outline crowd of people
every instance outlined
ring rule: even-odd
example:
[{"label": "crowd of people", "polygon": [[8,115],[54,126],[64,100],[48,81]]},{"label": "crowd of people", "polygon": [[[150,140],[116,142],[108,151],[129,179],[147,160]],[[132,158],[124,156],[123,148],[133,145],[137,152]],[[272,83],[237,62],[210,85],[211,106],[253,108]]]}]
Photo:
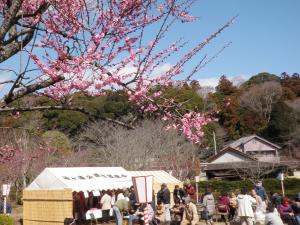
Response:
[{"label": "crowd of people", "polygon": [[227,225],[228,221],[234,224],[249,225],[257,224],[276,225],[282,225],[285,223],[289,225],[300,225],[300,191],[292,201],[285,197],[283,197],[278,193],[270,193],[270,198],[267,194],[266,191],[261,182],[257,182],[255,188],[249,191],[245,187],[238,192],[231,192],[228,196],[228,193],[224,191],[216,200],[208,187],[205,193],[201,199],[204,208],[203,213],[203,217],[206,221],[206,224],[210,225],[214,224],[213,217],[220,215]]},{"label": "crowd of people", "polygon": [[84,221],[86,217],[86,213],[90,210],[101,209],[102,216],[100,220],[103,223],[108,223],[113,216],[117,225],[122,225],[125,218],[127,220],[129,225],[132,225],[134,221],[143,222],[144,211],[147,206],[148,218],[151,223],[169,224],[173,221],[181,222],[184,211],[182,207],[183,200],[188,194],[191,200],[196,201],[195,188],[190,183],[185,185],[184,190],[177,185],[174,190],[173,197],[175,200],[175,206],[171,209],[171,193],[166,184],[161,184],[161,189],[157,194],[156,198],[153,190],[153,201],[147,204],[142,204],[138,203],[135,195],[134,188],[132,187],[128,189],[103,191],[95,196],[92,191],[87,198],[83,192],[73,192],[73,216],[78,221]]},{"label": "crowd of people", "polygon": [[[214,196],[210,188],[206,188],[205,193],[197,200],[195,187],[190,183],[185,184],[182,189],[177,185],[173,191],[173,201],[172,203],[171,192],[166,184],[162,184],[156,198],[153,194],[153,202],[140,204],[137,201],[133,187],[126,189],[115,191],[103,191],[100,196],[96,197],[92,195],[84,201],[87,208],[96,208],[101,209],[102,213],[101,223],[107,223],[114,216],[117,225],[123,225],[124,219],[131,225],[135,222],[143,223],[144,211],[147,207],[148,221],[153,225],[161,224],[166,225],[195,225],[199,223],[200,219],[203,219],[207,225],[213,225],[217,219],[221,219],[227,224],[229,223],[245,225],[263,224],[270,225],[283,225],[283,223],[290,225],[300,225],[300,193],[291,201],[277,193],[272,193],[268,196],[260,181],[251,191],[244,188],[239,191],[228,193],[224,190],[218,197]],[[77,193],[74,199],[74,214],[75,218],[83,218],[86,208],[82,208],[82,204],[77,203],[82,201],[82,196]]]}]

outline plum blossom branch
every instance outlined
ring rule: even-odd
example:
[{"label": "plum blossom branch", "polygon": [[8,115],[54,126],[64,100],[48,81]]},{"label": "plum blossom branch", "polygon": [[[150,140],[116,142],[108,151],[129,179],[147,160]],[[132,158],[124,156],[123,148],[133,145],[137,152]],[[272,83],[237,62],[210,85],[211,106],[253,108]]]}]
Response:
[{"label": "plum blossom branch", "polygon": [[[183,22],[190,22],[197,19],[188,12],[195,0],[132,0],[116,1],[96,0],[88,2],[84,0],[14,0],[11,5],[3,0],[0,3],[0,12],[3,12],[4,20],[0,28],[0,62],[4,61],[24,48],[35,65],[44,75],[31,77],[32,82],[22,86],[14,85],[1,103],[3,111],[10,109],[9,104],[15,100],[31,93],[43,94],[57,100],[67,98],[77,92],[81,91],[91,95],[103,95],[108,88],[123,89],[128,95],[128,100],[134,102],[138,111],[142,113],[151,113],[162,118],[168,117],[166,121],[184,133],[186,137],[195,143],[199,142],[203,136],[202,128],[207,123],[212,121],[208,115],[203,115],[196,112],[183,112],[182,103],[176,102],[172,99],[165,99],[162,95],[162,90],[153,90],[157,87],[165,87],[182,84],[186,79],[179,80],[178,76],[189,78],[215,57],[205,62],[201,60],[189,74],[184,66],[207,45],[233,23],[235,17],[230,20],[218,30],[199,43],[164,71],[155,75],[158,68],[165,63],[170,57],[179,53],[187,42],[181,39],[172,43],[167,47],[160,46],[162,40],[168,33],[170,27],[178,21]],[[24,77],[17,76],[15,84],[21,84],[18,80]],[[37,37],[37,42],[33,41],[34,32]],[[126,67],[132,67],[132,71],[126,71]],[[28,108],[24,108],[19,111],[31,110]],[[37,106],[35,110],[44,110]]]}]

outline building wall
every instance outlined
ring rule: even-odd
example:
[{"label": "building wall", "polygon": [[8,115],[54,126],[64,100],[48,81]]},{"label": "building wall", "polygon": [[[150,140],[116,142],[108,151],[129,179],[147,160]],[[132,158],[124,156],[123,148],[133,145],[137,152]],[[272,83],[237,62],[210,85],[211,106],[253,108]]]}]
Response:
[{"label": "building wall", "polygon": [[244,151],[273,151],[276,150],[274,151],[278,150],[272,146],[269,145],[264,143],[259,140],[254,138],[255,139],[253,139],[248,142],[244,144]]},{"label": "building wall", "polygon": [[276,156],[274,156],[274,154],[272,155],[252,155],[260,161],[265,162],[270,162],[279,163],[280,161],[280,157]]},{"label": "building wall", "polygon": [[300,179],[300,170],[295,171],[293,172],[293,176],[289,176],[292,178],[296,178]]},{"label": "building wall", "polygon": [[226,153],[216,159],[211,162],[212,163],[221,163],[234,162],[238,162],[245,161],[246,159],[245,157],[240,155],[233,152],[226,152]]}]

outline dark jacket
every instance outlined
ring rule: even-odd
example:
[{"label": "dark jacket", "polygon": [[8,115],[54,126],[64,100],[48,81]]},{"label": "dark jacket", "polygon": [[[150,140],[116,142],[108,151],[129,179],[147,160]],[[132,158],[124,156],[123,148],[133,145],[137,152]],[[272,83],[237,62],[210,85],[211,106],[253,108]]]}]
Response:
[{"label": "dark jacket", "polygon": [[297,216],[300,215],[300,201],[295,201],[294,203],[293,201],[292,208],[294,212]]},{"label": "dark jacket", "polygon": [[160,201],[164,203],[165,204],[170,204],[170,192],[168,188],[166,188],[164,189],[159,191],[157,195],[157,201],[160,202]]},{"label": "dark jacket", "polygon": [[174,201],[174,203],[182,201],[182,200],[185,195],[185,193],[183,189],[181,188],[179,189],[174,189],[173,195]]},{"label": "dark jacket", "polygon": [[130,202],[131,209],[136,210],[137,210],[137,206],[136,205],[137,201],[136,200],[136,196],[134,192],[135,191],[132,191],[129,196],[129,204]]},{"label": "dark jacket", "polygon": [[281,196],[277,193],[276,193],[272,195],[271,199],[272,203],[276,208],[280,205],[282,200],[282,196]]}]

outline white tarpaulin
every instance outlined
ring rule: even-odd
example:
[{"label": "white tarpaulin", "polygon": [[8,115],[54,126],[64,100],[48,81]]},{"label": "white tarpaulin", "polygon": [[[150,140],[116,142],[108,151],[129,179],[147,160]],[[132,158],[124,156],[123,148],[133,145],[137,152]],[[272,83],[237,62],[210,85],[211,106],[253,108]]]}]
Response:
[{"label": "white tarpaulin", "polygon": [[160,184],[165,183],[169,184],[168,183],[178,184],[182,182],[181,181],[177,179],[165,171],[161,170],[157,170],[159,171],[130,171],[128,172],[132,175],[130,176],[153,176],[154,178],[154,183],[158,183]]},{"label": "white tarpaulin", "polygon": [[66,168],[48,168],[44,169],[42,173],[28,186],[28,189],[57,189],[70,188],[74,191],[90,191],[103,190],[128,188],[128,187],[132,186],[131,174],[122,167],[70,167]]}]

